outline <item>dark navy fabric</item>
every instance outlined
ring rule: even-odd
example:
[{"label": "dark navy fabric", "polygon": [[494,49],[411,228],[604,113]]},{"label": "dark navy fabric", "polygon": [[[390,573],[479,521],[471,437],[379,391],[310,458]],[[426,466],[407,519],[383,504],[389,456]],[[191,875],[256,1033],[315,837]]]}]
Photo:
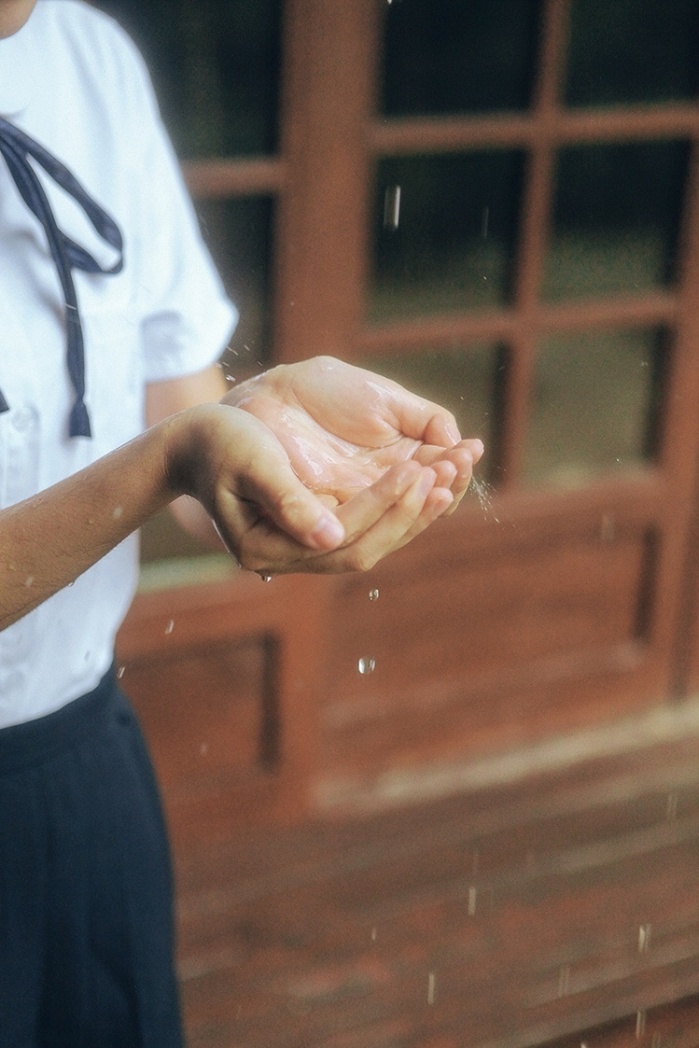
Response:
[{"label": "dark navy fabric", "polygon": [[0,730],[0,1048],[182,1048],[182,1038],[177,987],[173,966],[172,882],[168,842],[153,770],[135,714],[110,673],[92,693],[39,720]]}]

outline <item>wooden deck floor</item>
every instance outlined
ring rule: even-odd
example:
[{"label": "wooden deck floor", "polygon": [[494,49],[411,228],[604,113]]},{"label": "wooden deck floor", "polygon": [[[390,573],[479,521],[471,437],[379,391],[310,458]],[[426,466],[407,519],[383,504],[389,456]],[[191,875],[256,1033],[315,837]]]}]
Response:
[{"label": "wooden deck floor", "polygon": [[276,831],[250,831],[177,860],[183,997],[191,1048],[515,1048],[555,1043],[556,1048],[695,1048],[699,1041],[699,946],[699,738],[693,737],[583,762],[550,773],[370,817],[319,822]]}]

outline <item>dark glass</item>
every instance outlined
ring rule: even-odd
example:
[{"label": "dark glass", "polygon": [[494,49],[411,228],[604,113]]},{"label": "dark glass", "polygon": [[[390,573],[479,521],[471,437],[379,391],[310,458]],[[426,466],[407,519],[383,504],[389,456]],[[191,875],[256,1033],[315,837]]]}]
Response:
[{"label": "dark glass", "polygon": [[180,157],[188,158],[242,154],[267,154],[276,150],[280,57],[281,0],[152,0],[101,0],[97,5],[118,19],[136,40],[149,66],[157,90],[163,115]]},{"label": "dark glass", "polygon": [[537,363],[528,437],[525,449],[524,480],[529,483],[577,487],[608,471],[636,469],[653,458],[655,451],[656,423],[663,373],[665,338],[657,329],[632,328],[563,334],[546,340],[541,347]]},{"label": "dark glass", "polygon": [[[490,452],[494,442],[498,410],[498,377],[502,354],[499,346],[488,344],[473,344],[466,346],[458,344],[449,347],[429,348],[407,354],[386,354],[374,355],[360,362],[366,367],[398,382],[414,392],[445,407],[453,413],[463,437],[480,437]],[[491,456],[478,471],[482,477],[495,467]]]},{"label": "dark glass", "polygon": [[540,3],[536,0],[395,0],[384,5],[383,72],[381,108],[386,116],[413,116],[524,109],[529,105],[535,60]]},{"label": "dark glass", "polygon": [[[485,153],[389,158],[379,164],[376,183],[374,267],[368,307],[371,318],[377,320],[400,316],[470,310],[501,305],[508,300],[521,193],[523,158],[519,152],[501,150]],[[400,194],[399,208],[396,204],[398,190]]]},{"label": "dark glass", "polygon": [[698,85],[699,5],[693,0],[573,0],[567,82],[565,96],[570,106],[583,106],[648,103],[690,99],[696,96]]},{"label": "dark glass", "polygon": [[687,169],[688,149],[684,142],[653,142],[573,147],[563,150],[559,156],[554,221],[544,279],[544,296],[550,299],[643,290],[669,284],[673,277],[680,215]]},{"label": "dark glass", "polygon": [[271,269],[274,211],[274,200],[267,197],[243,197],[223,200],[203,200],[196,203],[203,236],[213,257],[228,293],[240,312],[240,321],[223,359],[224,365],[231,377],[244,377],[269,365],[271,357]]}]

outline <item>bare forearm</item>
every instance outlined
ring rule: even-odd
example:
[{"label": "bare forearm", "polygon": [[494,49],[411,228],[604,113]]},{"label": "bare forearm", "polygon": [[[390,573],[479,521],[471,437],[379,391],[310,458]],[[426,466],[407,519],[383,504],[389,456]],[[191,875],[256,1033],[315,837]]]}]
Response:
[{"label": "bare forearm", "polygon": [[33,497],[0,512],[0,629],[5,628],[79,576],[179,493],[171,488],[168,476],[166,449],[170,422],[165,422],[70,477]]}]

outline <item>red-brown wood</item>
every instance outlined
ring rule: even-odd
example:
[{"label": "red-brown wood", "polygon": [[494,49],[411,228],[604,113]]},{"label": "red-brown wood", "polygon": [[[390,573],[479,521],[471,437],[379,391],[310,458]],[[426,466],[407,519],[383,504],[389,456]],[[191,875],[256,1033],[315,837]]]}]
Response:
[{"label": "red-brown wood", "polygon": [[317,764],[319,685],[317,650],[325,616],[323,588],[313,579],[277,579],[266,585],[255,575],[214,583],[140,595],[120,633],[117,652],[122,685],[134,701],[152,743],[156,767],[164,787],[170,823],[178,845],[227,837],[235,825],[293,820],[306,811]]},{"label": "red-brown wood", "polygon": [[[699,1041],[699,1009],[690,996],[699,992],[699,934],[697,842],[699,823],[699,744],[695,731],[679,741],[642,747],[424,805],[356,821],[312,823],[275,832],[251,830],[215,847],[192,849],[179,857],[181,972],[191,1048],[287,1048],[524,1048],[560,1039],[555,1048],[657,1047],[660,1033],[666,1046],[693,1048]],[[677,1008],[659,1007],[677,1000]]]}]

